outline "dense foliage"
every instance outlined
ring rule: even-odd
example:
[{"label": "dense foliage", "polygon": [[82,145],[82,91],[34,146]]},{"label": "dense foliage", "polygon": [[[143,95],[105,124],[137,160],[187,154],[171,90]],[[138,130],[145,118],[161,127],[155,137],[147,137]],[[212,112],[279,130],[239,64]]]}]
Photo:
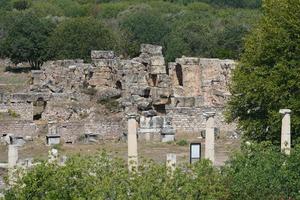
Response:
[{"label": "dense foliage", "polygon": [[91,50],[99,49],[104,50],[116,50],[117,42],[117,38],[115,37],[113,32],[108,29],[99,21],[92,18],[81,18],[77,19],[73,19],[65,20],[59,24],[49,39],[49,45],[53,55],[55,59],[61,59],[68,58],[72,59],[81,58],[86,60],[90,60],[90,54]]},{"label": "dense foliage", "polygon": [[49,164],[43,163],[27,173],[17,184],[6,193],[6,200],[15,199],[62,199],[66,200],[71,199],[149,199],[175,199],[179,200],[184,199],[227,199],[227,193],[220,179],[220,173],[210,165],[208,161],[204,161],[193,166],[186,168],[184,171],[180,170],[175,171],[172,176],[167,171],[165,165],[161,165],[150,162],[145,162],[139,169],[139,173],[128,173],[127,167],[123,161],[111,158],[104,154],[87,158],[81,157],[73,157],[67,161],[66,165],[61,167],[55,164]]},{"label": "dense foliage", "polygon": [[229,103],[228,119],[233,120],[238,119],[239,125],[247,139],[259,141],[269,140],[279,144],[280,140],[280,122],[282,117],[278,109],[287,108],[292,110],[292,138],[295,139],[300,136],[300,60],[300,3],[296,0],[284,0],[280,1],[274,0],[265,0],[263,7],[263,16],[257,26],[246,41],[245,52],[242,57],[239,65],[234,72],[233,81],[231,85],[231,91],[233,95]]},{"label": "dense foliage", "polygon": [[211,166],[207,160],[203,160],[193,165],[182,165],[172,174],[166,168],[164,164],[158,164],[151,162],[143,162],[139,168],[138,173],[128,173],[127,167],[124,161],[113,158],[105,154],[100,154],[96,156],[83,157],[77,156],[70,158],[64,166],[59,166],[56,164],[43,163],[28,171],[26,175],[17,180],[16,185],[8,190],[5,195],[7,200],[38,199],[152,199],[180,200],[185,199],[191,200],[198,199],[241,199],[245,200],[262,199],[299,199],[300,175],[299,167],[300,163],[300,147],[296,146],[292,151],[290,156],[283,155],[279,149],[269,144],[248,144],[243,147],[241,152],[236,153],[230,160],[224,168],[220,169]]},{"label": "dense foliage", "polygon": [[41,66],[43,62],[50,58],[48,51],[48,44],[47,40],[54,27],[53,23],[46,19],[42,18],[38,18],[35,14],[31,13],[19,13],[10,16],[2,23],[6,27],[5,32],[3,38],[5,39],[0,40],[0,50],[1,54],[5,56],[10,58],[15,64],[22,62],[29,62],[33,68],[37,69]]},{"label": "dense foliage", "polygon": [[[249,31],[252,25],[259,17],[259,11],[251,6],[245,6],[231,5],[230,1],[226,2],[218,1],[181,1],[153,0],[149,1],[133,0],[51,0],[47,1],[39,0],[1,0],[0,5],[0,40],[6,40],[6,46],[0,46],[0,52],[8,52],[0,55],[11,57],[15,52],[14,48],[23,45],[23,40],[10,41],[9,27],[16,27],[15,34],[22,35],[22,30],[27,28],[31,33],[36,32],[40,35],[38,38],[28,35],[31,39],[27,43],[27,49],[22,49],[18,55],[24,60],[29,58],[28,52],[35,49],[33,45],[45,46],[48,41],[47,52],[41,51],[49,59],[87,58],[87,51],[93,49],[111,49],[126,57],[133,57],[138,55],[140,43],[151,43],[163,46],[167,60],[172,61],[177,57],[183,55],[228,58],[238,59],[243,49],[243,38]],[[33,13],[39,22],[50,21],[55,25],[50,34],[41,27],[41,23],[31,23],[28,18],[18,20],[29,13]],[[22,27],[18,23],[22,20],[27,20]],[[10,26],[4,26],[3,21],[9,21]]]}]

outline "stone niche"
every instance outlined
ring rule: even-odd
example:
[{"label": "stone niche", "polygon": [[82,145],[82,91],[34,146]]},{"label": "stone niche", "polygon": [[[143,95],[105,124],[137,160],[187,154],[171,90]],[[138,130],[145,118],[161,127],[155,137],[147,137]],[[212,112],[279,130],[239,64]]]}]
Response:
[{"label": "stone niche", "polygon": [[60,139],[62,138],[58,135],[47,135],[46,138],[46,144],[49,145],[55,145],[60,144]]}]

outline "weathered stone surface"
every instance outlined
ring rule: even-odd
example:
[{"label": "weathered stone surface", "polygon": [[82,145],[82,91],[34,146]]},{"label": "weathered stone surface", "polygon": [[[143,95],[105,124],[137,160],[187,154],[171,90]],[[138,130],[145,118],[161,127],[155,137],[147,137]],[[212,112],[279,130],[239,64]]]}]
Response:
[{"label": "weathered stone surface", "polygon": [[166,67],[163,65],[151,65],[150,68],[150,74],[166,74]]},{"label": "weathered stone surface", "polygon": [[92,51],[91,52],[91,59],[113,59],[115,56],[113,51],[104,51],[94,50]]},{"label": "weathered stone surface", "polygon": [[[199,132],[205,128],[205,124],[202,114],[211,108],[217,108],[216,125],[225,131],[234,132],[235,126],[227,125],[221,113],[230,94],[227,87],[231,77],[231,72],[235,65],[234,61],[191,57],[184,57],[177,59],[166,68],[161,46],[142,44],[140,56],[129,60],[124,60],[117,57],[110,51],[91,51],[92,63],[88,64],[80,60],[62,60],[46,62],[39,71],[32,71],[32,84],[28,91],[16,94],[0,94],[0,112],[8,113],[8,108],[13,108],[20,114],[20,118],[18,123],[10,122],[0,123],[0,130],[4,132],[12,132],[22,135],[35,136],[42,133],[50,120],[57,120],[57,131],[64,142],[74,143],[85,133],[99,134],[105,138],[119,138],[126,130],[126,120],[124,120],[124,113],[133,112],[147,118],[147,122],[144,126],[141,118],[139,131],[146,138],[153,140],[162,140],[161,135],[170,135],[176,132]],[[108,110],[119,103],[124,112]],[[166,125],[164,120],[160,120],[167,116],[171,118],[172,123]],[[96,101],[110,99],[114,101],[100,104]],[[22,132],[22,128],[27,131]],[[21,120],[29,120],[21,122]]]},{"label": "weathered stone surface", "polygon": [[146,53],[152,55],[162,55],[162,46],[153,45],[149,44],[143,44],[142,43],[140,52],[142,53]]},{"label": "weathered stone surface", "polygon": [[164,66],[165,65],[165,61],[163,56],[154,56],[150,57],[150,64],[153,66]]}]

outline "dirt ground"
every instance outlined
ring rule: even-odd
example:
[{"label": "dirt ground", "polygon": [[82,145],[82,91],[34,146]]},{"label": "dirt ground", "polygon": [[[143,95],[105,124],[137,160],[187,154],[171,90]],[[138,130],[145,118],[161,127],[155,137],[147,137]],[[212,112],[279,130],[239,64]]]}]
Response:
[{"label": "dirt ground", "polygon": [[[138,141],[138,154],[141,159],[152,159],[153,161],[162,163],[165,162],[167,152],[168,153],[175,153],[177,156],[177,162],[180,163],[189,162],[189,144],[192,142],[202,142],[202,149],[201,153],[204,158],[204,145],[205,141],[202,139],[198,139],[197,135],[189,134],[190,135],[185,134],[181,135],[176,135],[176,142],[169,143],[151,142],[146,142]],[[92,155],[105,150],[108,154],[125,159],[127,159],[127,143],[125,142],[106,141],[95,144],[69,144],[57,145],[55,146],[59,151],[60,156],[64,155],[69,156],[77,154],[84,155]],[[42,160],[47,159],[48,153],[51,147],[47,146],[41,141],[36,143],[31,142],[26,144],[22,147],[19,148],[19,159],[32,158],[35,160]],[[240,146],[239,140],[221,139],[216,139],[215,152],[216,165],[218,166],[223,165],[226,160],[227,160],[230,153],[235,150],[238,150]],[[7,146],[1,144],[0,149],[0,162],[7,162]],[[188,144],[182,146],[177,143],[181,140],[184,140],[188,142]]]}]

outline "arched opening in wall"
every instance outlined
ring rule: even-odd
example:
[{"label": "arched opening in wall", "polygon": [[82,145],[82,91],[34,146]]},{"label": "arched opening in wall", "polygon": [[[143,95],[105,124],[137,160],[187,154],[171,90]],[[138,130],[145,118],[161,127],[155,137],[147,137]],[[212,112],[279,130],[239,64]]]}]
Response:
[{"label": "arched opening in wall", "polygon": [[178,82],[179,86],[183,86],[183,73],[182,66],[179,64],[177,64],[175,68],[176,74],[176,75]]},{"label": "arched opening in wall", "polygon": [[117,81],[116,84],[116,88],[120,90],[122,90],[122,83],[119,81]]},{"label": "arched opening in wall", "polygon": [[44,111],[46,107],[47,103],[42,97],[40,97],[36,100],[38,101],[33,102],[33,120],[40,120],[42,118],[42,114]]}]

